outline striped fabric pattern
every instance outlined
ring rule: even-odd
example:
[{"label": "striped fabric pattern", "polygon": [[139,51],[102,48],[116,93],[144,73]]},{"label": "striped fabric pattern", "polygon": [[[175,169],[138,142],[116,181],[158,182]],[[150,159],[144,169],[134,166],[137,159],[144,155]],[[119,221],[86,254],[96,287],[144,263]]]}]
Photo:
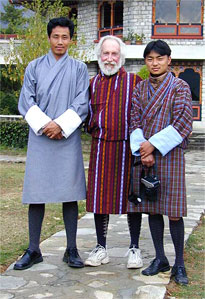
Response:
[{"label": "striped fabric pattern", "polygon": [[[103,75],[104,74],[99,74],[91,80],[90,90],[91,94],[90,107],[90,118],[88,124],[88,130],[94,138],[99,138],[106,140],[114,141],[121,140],[128,140],[128,130],[130,114],[131,104],[131,100],[133,89],[139,80],[138,76],[134,74],[125,72],[123,66],[116,75],[108,77]],[[100,125],[99,118],[101,118],[101,123]]]},{"label": "striped fabric pattern", "polygon": [[102,214],[119,214],[126,213],[127,207],[127,200],[129,189],[131,158],[131,154],[129,142],[129,128],[132,92],[135,86],[140,79],[137,75],[125,72],[124,68],[121,68],[117,74],[109,77],[99,74],[91,80],[90,90],[91,94],[90,105],[90,114],[88,124],[88,131],[92,136],[92,142],[88,177],[87,198],[86,205],[87,211]]},{"label": "striped fabric pattern", "polygon": [[[163,157],[159,151],[155,150],[154,153],[157,167],[157,171],[161,184],[157,202],[149,202],[146,199],[136,206],[130,203],[128,206],[128,212],[141,212],[167,215],[171,217],[179,217],[186,216],[187,212],[186,201],[185,174],[185,168],[184,149],[187,147],[188,137],[192,130],[192,110],[191,93],[188,84],[182,80],[174,77],[170,72],[155,93],[151,87],[148,79],[138,84],[133,94],[131,116],[130,133],[137,128],[142,128],[144,136],[147,140],[156,133],[169,125],[173,126],[183,138],[183,143],[176,147]],[[134,172],[134,191],[139,194],[139,185],[141,174],[141,166],[136,166]]]},{"label": "striped fabric pattern", "polygon": [[119,214],[126,213],[127,207],[127,200],[129,189],[131,159],[131,155],[128,141],[120,141],[116,142],[93,138],[92,141],[90,161],[88,177],[88,183],[86,207],[87,211],[102,214]]}]

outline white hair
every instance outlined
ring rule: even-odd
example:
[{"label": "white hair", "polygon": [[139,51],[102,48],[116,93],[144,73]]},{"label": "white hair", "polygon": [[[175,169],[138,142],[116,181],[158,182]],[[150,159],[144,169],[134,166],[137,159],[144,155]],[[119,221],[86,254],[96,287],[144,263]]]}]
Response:
[{"label": "white hair", "polygon": [[108,35],[103,37],[102,37],[99,42],[96,48],[96,53],[98,61],[99,61],[100,57],[101,57],[102,45],[105,42],[103,41],[110,39],[110,40],[114,40],[119,43],[120,48],[121,64],[122,65],[124,65],[125,61],[126,51],[126,47],[125,45],[120,38],[117,37],[112,35]]}]

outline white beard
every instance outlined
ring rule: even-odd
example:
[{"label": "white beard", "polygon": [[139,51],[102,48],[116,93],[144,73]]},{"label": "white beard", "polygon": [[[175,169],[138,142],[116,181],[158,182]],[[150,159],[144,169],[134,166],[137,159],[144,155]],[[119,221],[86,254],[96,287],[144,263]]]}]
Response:
[{"label": "white beard", "polygon": [[122,65],[121,64],[121,59],[120,59],[118,64],[115,62],[111,62],[111,63],[106,61],[102,62],[101,58],[99,58],[98,63],[101,70],[105,75],[110,76],[116,74],[118,72]]}]

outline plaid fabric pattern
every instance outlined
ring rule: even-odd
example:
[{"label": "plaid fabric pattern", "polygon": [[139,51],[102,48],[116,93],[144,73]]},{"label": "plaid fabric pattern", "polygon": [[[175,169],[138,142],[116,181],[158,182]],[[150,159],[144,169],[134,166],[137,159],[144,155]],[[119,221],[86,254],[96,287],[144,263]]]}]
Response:
[{"label": "plaid fabric pattern", "polygon": [[[160,190],[157,202],[150,202],[145,199],[139,205],[135,206],[129,202],[128,208],[128,212],[142,212],[167,215],[171,217],[179,217],[186,216],[187,212],[186,203],[185,174],[185,166],[184,153],[183,149],[187,147],[188,137],[192,130],[192,117],[191,94],[188,84],[182,80],[174,77],[170,72],[168,74],[156,92],[155,93],[148,79],[138,84],[133,94],[131,116],[130,133],[137,128],[142,128],[145,139],[148,139],[156,133],[170,125],[174,127],[182,137],[183,141],[180,145],[176,147],[163,157],[158,150],[154,150],[158,176],[161,183]],[[137,166],[134,171],[134,191],[139,194],[139,185],[141,174],[141,166]]]},{"label": "plaid fabric pattern", "polygon": [[86,207],[87,211],[102,214],[121,214],[126,213],[127,207],[127,200],[129,189],[131,158],[131,154],[129,142],[129,130],[131,103],[131,99],[134,87],[141,80],[137,75],[125,72],[124,68],[121,68],[117,74],[109,77],[99,74],[91,80],[90,89],[91,98],[90,101],[90,113],[88,123],[88,131],[92,136],[92,142],[88,178],[87,196]]}]

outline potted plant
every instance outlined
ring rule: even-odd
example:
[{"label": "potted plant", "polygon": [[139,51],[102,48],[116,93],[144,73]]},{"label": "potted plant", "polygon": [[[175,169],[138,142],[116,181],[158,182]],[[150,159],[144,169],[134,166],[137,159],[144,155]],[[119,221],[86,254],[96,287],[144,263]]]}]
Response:
[{"label": "potted plant", "polygon": [[125,43],[126,44],[130,45],[135,39],[135,35],[133,31],[129,29],[128,30],[128,35],[124,37],[123,36],[123,40]]},{"label": "potted plant", "polygon": [[145,36],[142,32],[142,34],[138,34],[136,33],[134,34],[135,40],[135,44],[142,44],[143,38],[144,40]]},{"label": "potted plant", "polygon": [[131,43],[131,40],[127,37],[123,37],[123,42],[128,45],[132,44]]}]

